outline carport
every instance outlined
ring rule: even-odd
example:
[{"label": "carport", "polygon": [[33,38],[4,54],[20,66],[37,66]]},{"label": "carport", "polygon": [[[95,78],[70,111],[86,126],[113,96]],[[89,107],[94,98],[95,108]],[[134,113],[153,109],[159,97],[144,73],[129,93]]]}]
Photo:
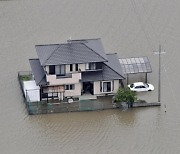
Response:
[{"label": "carport", "polygon": [[121,65],[124,72],[125,75],[126,73],[127,79],[127,85],[129,81],[129,74],[145,73],[145,81],[147,84],[147,73],[151,73],[152,71],[152,70],[148,57],[144,56],[146,57],[139,57],[129,58],[125,58],[119,59],[119,61]]}]

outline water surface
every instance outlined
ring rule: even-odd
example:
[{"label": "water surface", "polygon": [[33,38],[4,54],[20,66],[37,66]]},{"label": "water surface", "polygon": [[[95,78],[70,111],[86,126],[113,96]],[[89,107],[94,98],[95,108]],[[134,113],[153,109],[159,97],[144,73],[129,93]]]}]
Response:
[{"label": "water surface", "polygon": [[[0,96],[1,100],[0,115],[0,149],[2,154],[24,154],[39,153],[37,154],[60,153],[132,153],[139,154],[149,153],[161,154],[170,153],[175,154],[180,153],[180,124],[179,87],[180,65],[179,61],[180,51],[180,1],[176,0],[110,0],[68,0],[52,0],[27,0],[25,1],[0,1],[0,68],[1,72],[0,77]],[[110,110],[90,112],[71,113],[31,116],[27,114],[17,79],[17,71],[30,70],[28,59],[37,57],[34,46],[35,44],[61,43],[65,42],[71,35],[71,39],[94,38],[101,37],[106,52],[117,52],[119,57],[148,56],[152,65],[153,73],[148,75],[148,81],[154,85],[156,90],[147,94],[143,92],[140,97],[150,102],[157,101],[158,69],[158,56],[152,52],[158,50],[158,46],[161,42],[163,48],[166,52],[162,57],[162,107],[132,109],[124,111],[118,110]],[[164,105],[167,105],[167,113],[164,112]],[[129,81],[131,82],[138,80],[135,78]],[[143,73],[139,78],[144,79]]]}]

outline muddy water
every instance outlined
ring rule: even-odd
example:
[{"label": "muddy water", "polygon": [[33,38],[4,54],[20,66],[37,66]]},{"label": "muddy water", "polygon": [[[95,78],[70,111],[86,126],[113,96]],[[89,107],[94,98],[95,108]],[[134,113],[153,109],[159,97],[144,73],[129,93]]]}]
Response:
[{"label": "muddy water", "polygon": [[[27,1],[0,1],[0,99],[0,153],[7,154],[16,153],[20,154],[43,153],[129,153],[164,153],[180,153],[180,123],[179,86],[180,66],[179,59],[180,55],[179,51],[180,47],[180,2],[177,0],[116,0],[106,1],[108,0],[60,0],[55,0],[51,1],[47,0],[36,0]],[[107,52],[117,52],[120,57],[148,56],[151,62],[153,71],[148,77],[148,81],[154,85],[156,89],[150,93],[142,93],[138,96],[150,102],[157,100],[158,66],[158,56],[152,52],[158,49],[159,42],[167,53],[162,55],[162,107],[132,109],[124,111],[118,110],[111,110],[90,112],[57,114],[34,116],[28,116],[24,105],[22,96],[17,79],[17,72],[30,69],[28,59],[36,57],[34,44],[57,43],[61,43],[66,41],[71,35],[71,39],[92,38],[100,37]],[[143,74],[139,77],[131,78],[130,82],[136,81],[140,79],[145,79]],[[167,113],[164,112],[164,105],[167,105]]]}]

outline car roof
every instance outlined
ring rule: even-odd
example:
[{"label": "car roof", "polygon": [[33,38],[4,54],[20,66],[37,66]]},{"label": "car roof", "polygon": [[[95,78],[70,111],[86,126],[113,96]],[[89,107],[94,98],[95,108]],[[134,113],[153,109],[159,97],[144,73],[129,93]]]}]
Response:
[{"label": "car roof", "polygon": [[144,85],[144,83],[142,82],[136,82],[132,84],[134,84],[134,86]]}]

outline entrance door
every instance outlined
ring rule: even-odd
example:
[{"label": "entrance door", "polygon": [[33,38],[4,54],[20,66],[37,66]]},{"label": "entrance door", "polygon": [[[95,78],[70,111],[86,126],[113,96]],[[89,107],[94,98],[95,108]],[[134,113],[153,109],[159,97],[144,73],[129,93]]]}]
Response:
[{"label": "entrance door", "polygon": [[87,93],[89,93],[93,95],[94,93],[94,89],[93,82],[83,82],[83,93],[89,94]]}]

